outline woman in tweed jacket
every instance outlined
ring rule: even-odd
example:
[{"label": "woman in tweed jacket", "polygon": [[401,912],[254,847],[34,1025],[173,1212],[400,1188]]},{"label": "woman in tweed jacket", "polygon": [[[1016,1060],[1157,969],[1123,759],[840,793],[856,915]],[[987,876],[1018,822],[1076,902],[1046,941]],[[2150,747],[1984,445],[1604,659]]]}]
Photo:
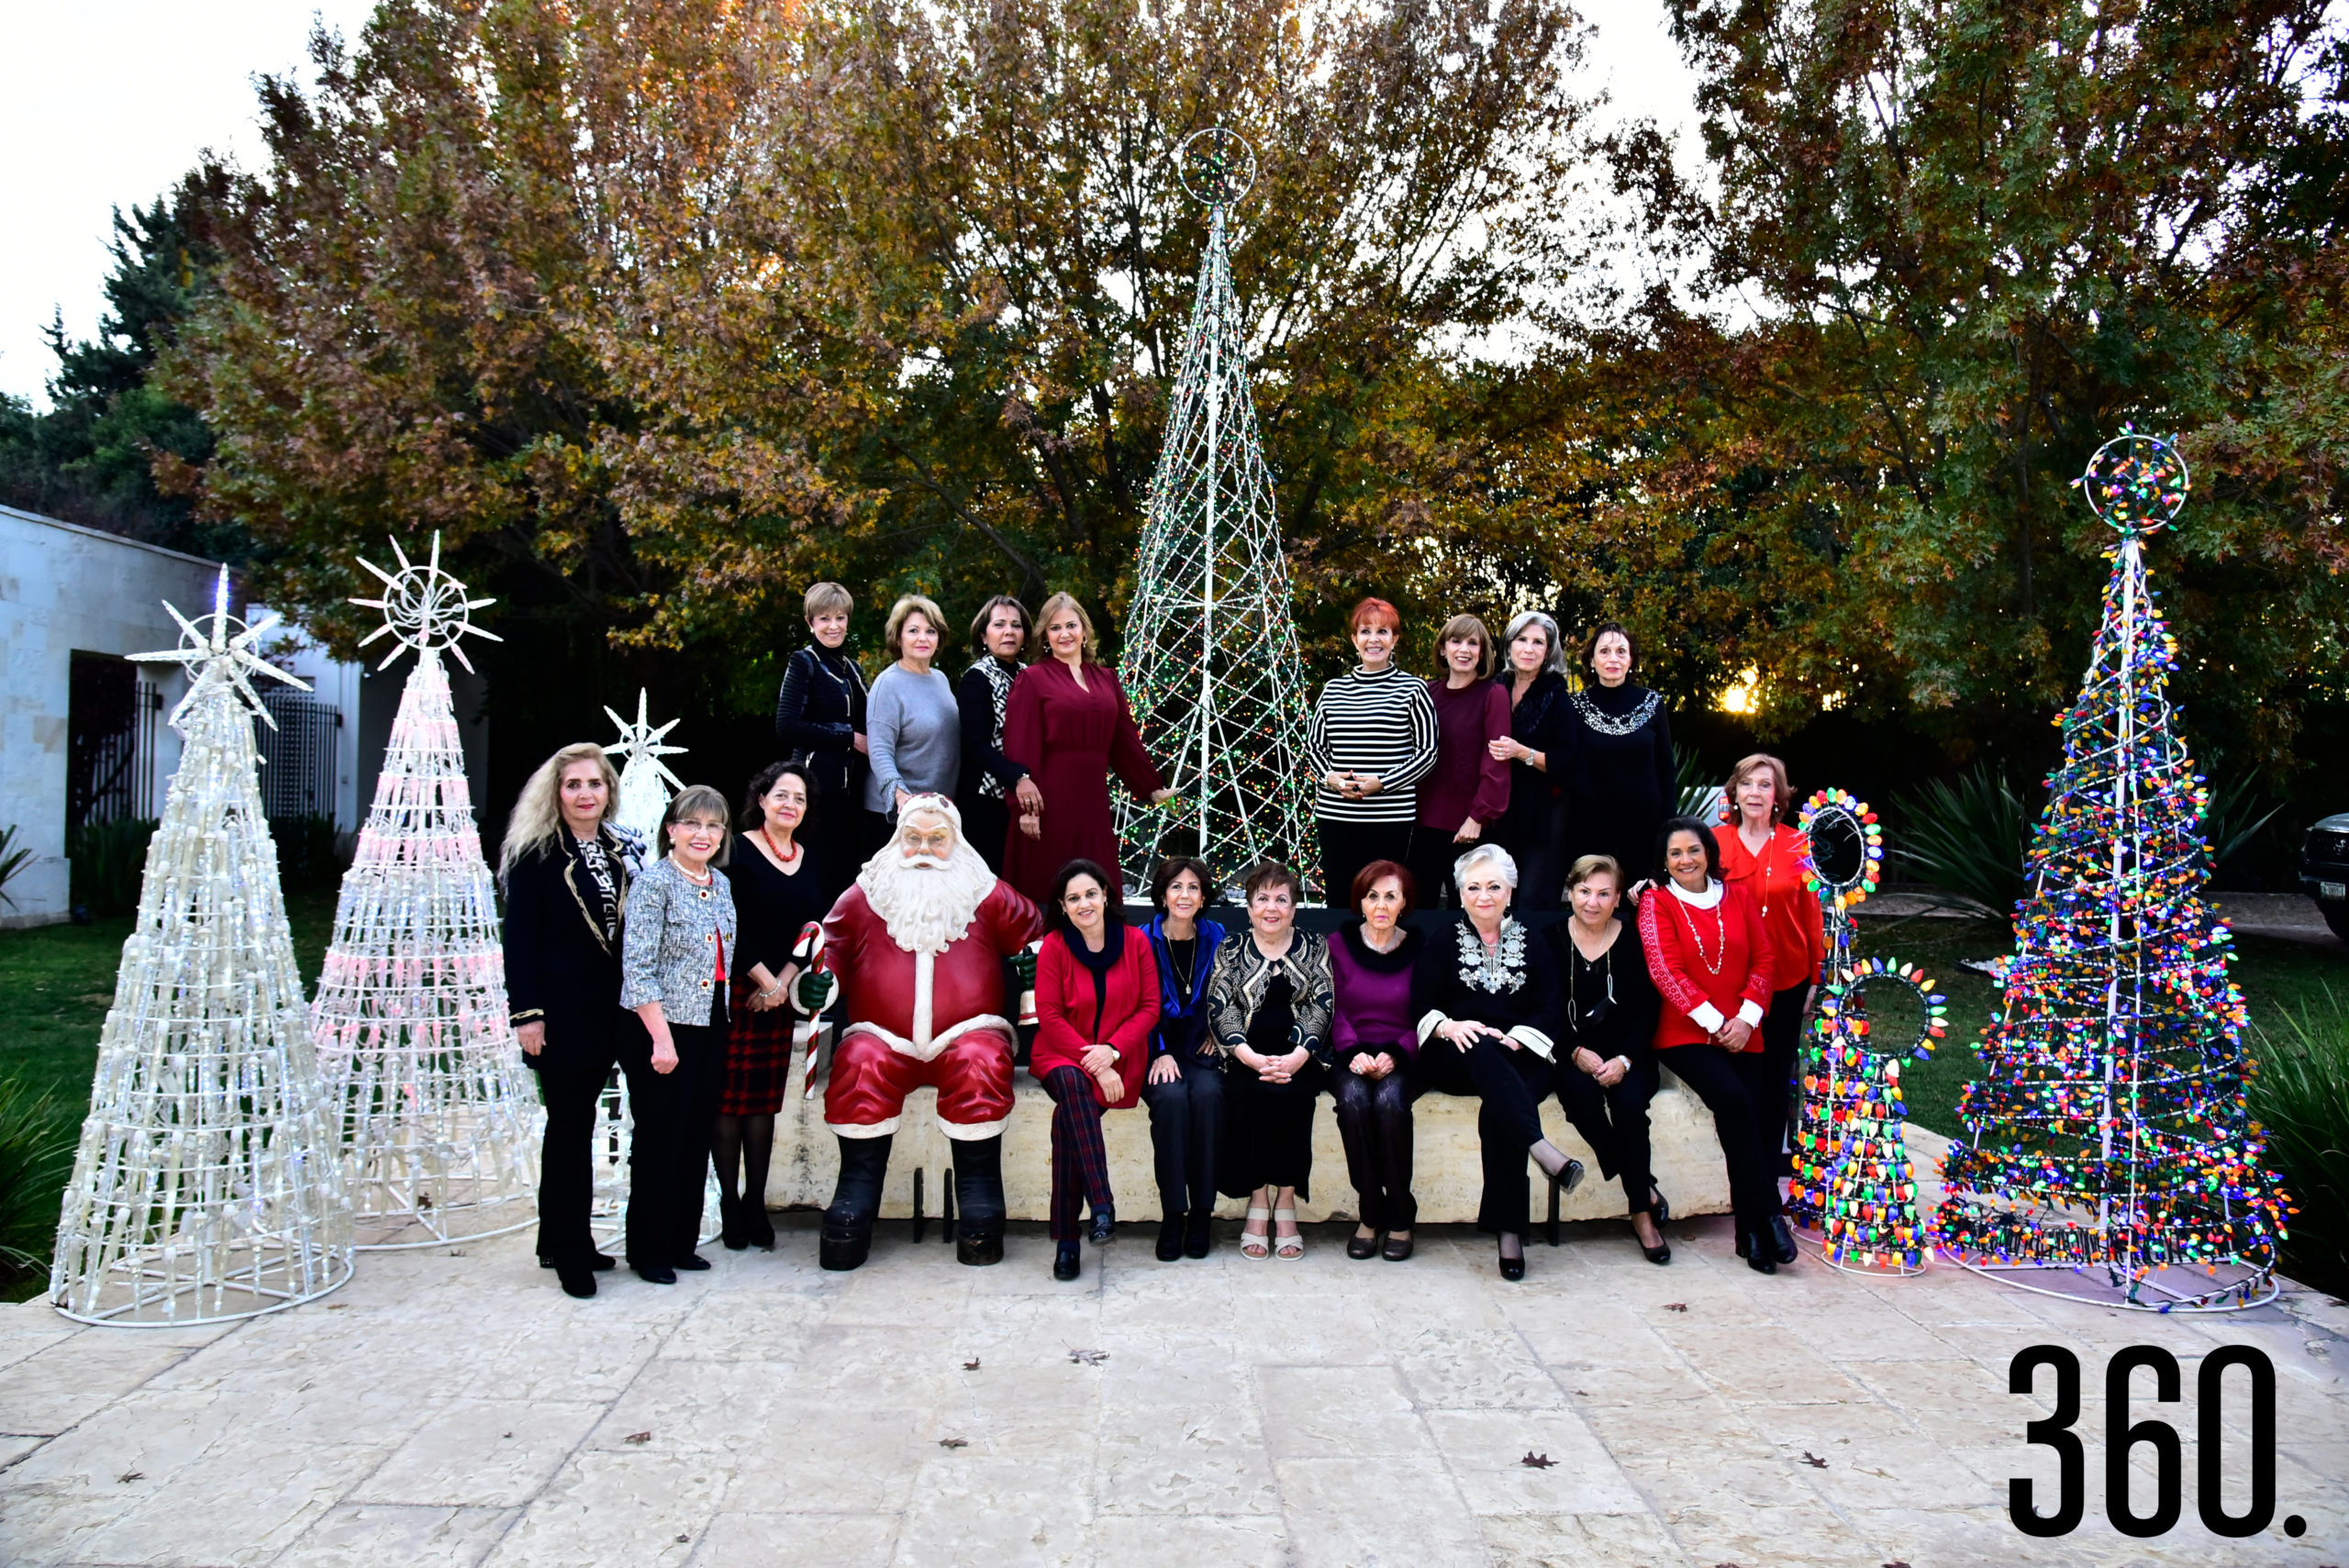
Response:
[{"label": "woman in tweed jacket", "polygon": [[632,1085],[640,1083],[653,1092],[632,1094],[634,1129],[627,1235],[628,1262],[640,1276],[654,1284],[674,1284],[677,1270],[706,1270],[710,1264],[696,1254],[727,1028],[727,979],[737,931],[736,912],[722,865],[728,841],[729,806],[718,791],[698,784],[682,791],[671,803],[659,830],[669,852],[640,873],[630,885],[623,930],[621,1005],[636,1016],[620,1050]]},{"label": "woman in tweed jacket", "polygon": [[[1223,1193],[1250,1202],[1241,1237],[1241,1255],[1255,1261],[1274,1251],[1286,1261],[1303,1257],[1303,1243],[1295,1215],[1296,1197],[1308,1192],[1314,1102],[1328,1073],[1333,988],[1328,947],[1323,936],[1294,928],[1299,881],[1286,867],[1270,863],[1256,867],[1244,880],[1250,925],[1246,933],[1225,940],[1218,951],[1207,998],[1209,1027],[1223,1062],[1228,1145],[1219,1181]],[[1268,1245],[1267,1219],[1278,1232],[1276,1249]]]}]

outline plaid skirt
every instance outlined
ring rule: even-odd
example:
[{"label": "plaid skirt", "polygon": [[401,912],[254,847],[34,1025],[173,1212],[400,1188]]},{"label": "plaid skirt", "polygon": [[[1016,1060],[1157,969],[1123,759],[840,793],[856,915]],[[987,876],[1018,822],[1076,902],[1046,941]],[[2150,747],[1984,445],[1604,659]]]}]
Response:
[{"label": "plaid skirt", "polygon": [[763,1011],[751,1011],[748,1003],[757,989],[756,983],[738,977],[730,982],[730,1020],[722,1074],[718,1114],[733,1116],[769,1116],[778,1113],[786,1095],[791,1066],[791,1033],[798,1014],[787,1005]]}]

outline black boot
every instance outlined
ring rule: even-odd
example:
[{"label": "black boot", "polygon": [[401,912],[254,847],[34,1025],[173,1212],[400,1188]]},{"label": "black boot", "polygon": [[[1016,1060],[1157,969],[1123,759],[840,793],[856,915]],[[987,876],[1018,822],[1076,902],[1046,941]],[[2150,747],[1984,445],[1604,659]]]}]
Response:
[{"label": "black boot", "polygon": [[1074,1241],[1058,1242],[1052,1273],[1055,1280],[1064,1282],[1077,1280],[1081,1272],[1081,1249],[1079,1243]]},{"label": "black boot", "polygon": [[1740,1254],[1745,1257],[1749,1267],[1756,1272],[1775,1274],[1778,1266],[1773,1255],[1774,1241],[1767,1229],[1751,1229],[1740,1225]]},{"label": "black boot", "polygon": [[1001,1138],[952,1141],[957,1217],[957,1259],[963,1265],[982,1266],[1001,1262],[1007,1210],[1001,1171]]},{"label": "black boot", "polygon": [[868,1256],[893,1140],[888,1135],[863,1140],[836,1136],[841,1160],[832,1204],[823,1214],[819,1240],[819,1264],[825,1271],[844,1272],[858,1268]]},{"label": "black boot", "polygon": [[1798,1252],[1787,1220],[1783,1215],[1771,1217],[1769,1230],[1775,1260],[1781,1264],[1792,1264],[1798,1261]]},{"label": "black boot", "polygon": [[1189,1210],[1186,1225],[1183,1253],[1190,1259],[1204,1259],[1209,1256],[1212,1247],[1212,1227],[1214,1212],[1211,1207]]},{"label": "black boot", "polygon": [[1155,1248],[1155,1257],[1162,1262],[1177,1262],[1183,1256],[1185,1225],[1185,1212],[1178,1209],[1167,1209],[1163,1216]]},{"label": "black boot", "polygon": [[726,1250],[738,1251],[746,1250],[750,1243],[744,1228],[742,1200],[720,1193],[721,1229],[720,1240]]}]

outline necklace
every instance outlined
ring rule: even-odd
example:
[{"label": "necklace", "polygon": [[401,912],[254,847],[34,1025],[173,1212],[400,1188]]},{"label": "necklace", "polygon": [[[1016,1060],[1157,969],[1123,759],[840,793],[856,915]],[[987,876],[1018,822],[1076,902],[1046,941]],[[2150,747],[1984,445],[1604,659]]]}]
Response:
[{"label": "necklace", "polygon": [[1712,908],[1716,928],[1716,949],[1712,958],[1706,958],[1700,932],[1685,901],[1675,896],[1674,902],[1687,926],[1700,960],[1705,964],[1709,973],[1719,975],[1725,954],[1725,929],[1722,913],[1726,901],[1726,890]]},{"label": "necklace", "polygon": [[763,822],[758,832],[777,864],[786,867],[796,862],[803,852],[801,848],[795,840],[788,854],[777,849],[768,828]]},{"label": "necklace", "polygon": [[696,887],[708,887],[714,884],[715,871],[707,868],[697,876],[672,855],[672,862],[687,881]]},{"label": "necklace", "polygon": [[1661,706],[1662,698],[1659,693],[1651,690],[1638,706],[1620,717],[1609,715],[1598,708],[1586,691],[1576,690],[1571,699],[1587,728],[1598,733],[1618,738],[1629,736],[1646,725]]},{"label": "necklace", "polygon": [[[1768,877],[1772,855],[1776,845],[1775,828],[1768,833],[1758,857],[1757,897],[1760,904],[1760,913],[1765,917],[1768,912]],[[1742,825],[1739,830],[1742,836]]]}]

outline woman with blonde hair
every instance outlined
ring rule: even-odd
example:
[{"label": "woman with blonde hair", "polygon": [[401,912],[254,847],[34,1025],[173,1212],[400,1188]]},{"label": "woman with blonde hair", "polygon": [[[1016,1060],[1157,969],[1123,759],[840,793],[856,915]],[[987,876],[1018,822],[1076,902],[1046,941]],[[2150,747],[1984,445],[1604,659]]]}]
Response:
[{"label": "woman with blonde hair", "polygon": [[1511,780],[1508,758],[1495,754],[1491,744],[1510,733],[1511,709],[1508,693],[1489,680],[1495,660],[1492,638],[1480,617],[1464,613],[1447,621],[1439,637],[1442,673],[1425,682],[1437,721],[1436,760],[1418,785],[1418,806],[1409,865],[1416,884],[1447,906],[1459,907],[1453,864],[1462,854],[1486,840],[1486,828],[1497,826],[1509,807]]},{"label": "woman with blonde hair", "polygon": [[956,784],[960,764],[961,714],[952,682],[932,665],[946,634],[946,621],[937,604],[923,595],[907,595],[896,601],[885,624],[885,644],[895,662],[874,680],[867,704],[870,768],[863,796],[877,842],[889,837],[900,805],[918,794],[951,795]]},{"label": "woman with blonde hair", "polygon": [[511,1020],[526,1061],[538,1073],[546,1113],[540,1166],[539,1257],[573,1297],[596,1294],[595,1273],[615,1263],[595,1247],[590,1229],[593,1139],[597,1107],[619,1051],[622,930],[629,879],[623,847],[607,822],[618,797],[618,775],[600,746],[583,742],[560,749],[533,773],[518,797],[501,849],[500,880],[506,898],[504,960]]},{"label": "woman with blonde hair", "polygon": [[[1008,762],[1026,771],[1034,793],[1020,791],[1020,813],[1007,836],[1003,876],[1030,899],[1044,906],[1060,867],[1075,859],[1115,869],[1119,863],[1107,779],[1113,769],[1136,795],[1159,804],[1173,795],[1147,755],[1124,693],[1114,673],[1098,662],[1098,646],[1089,617],[1074,595],[1057,592],[1041,606],[1030,663],[1014,679],[1007,703],[1002,751]],[[1112,901],[1122,901],[1123,884],[1110,890]]]}]

